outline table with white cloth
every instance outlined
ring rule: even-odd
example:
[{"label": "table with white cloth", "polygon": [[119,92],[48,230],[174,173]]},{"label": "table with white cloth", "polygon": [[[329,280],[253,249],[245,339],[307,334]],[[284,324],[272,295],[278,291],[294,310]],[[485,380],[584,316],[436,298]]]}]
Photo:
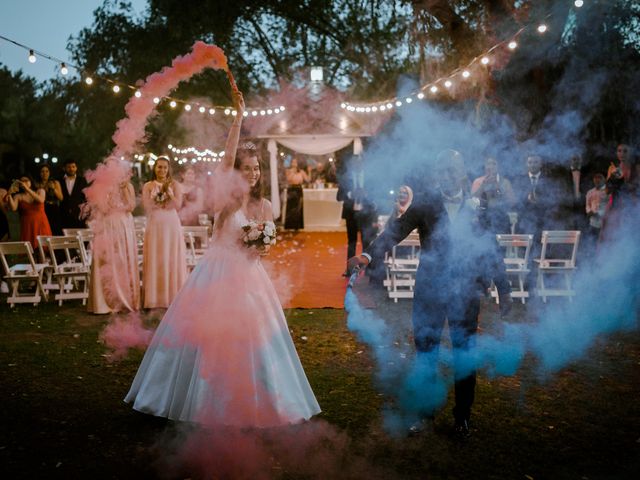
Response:
[{"label": "table with white cloth", "polygon": [[304,231],[344,231],[345,227],[344,222],[341,217],[342,211],[342,201],[337,201],[336,199],[338,188],[303,188],[304,223]]}]

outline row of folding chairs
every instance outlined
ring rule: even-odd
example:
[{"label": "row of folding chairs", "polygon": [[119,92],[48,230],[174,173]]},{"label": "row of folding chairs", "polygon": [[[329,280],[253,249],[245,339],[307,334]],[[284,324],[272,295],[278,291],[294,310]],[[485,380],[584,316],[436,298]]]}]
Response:
[{"label": "row of folding chairs", "polygon": [[[0,243],[0,259],[4,273],[3,279],[8,287],[7,303],[12,307],[19,303],[31,303],[35,306],[43,300],[47,300],[52,296],[61,306],[64,300],[81,299],[84,306],[88,298],[89,290],[90,259],[85,248],[85,240],[81,234],[58,236],[37,236],[39,257],[37,262],[31,243],[25,241]],[[90,238],[85,239],[90,244]]]},{"label": "row of folding chairs", "polygon": [[[534,293],[546,303],[549,297],[568,297],[570,302],[575,294],[573,286],[573,277],[576,270],[576,260],[581,231],[543,231],[541,237],[540,256],[533,261],[536,267],[535,285]],[[414,231],[385,257],[386,278],[383,283],[387,287],[388,297],[396,302],[401,298],[414,298],[415,277],[419,262],[419,250],[420,246],[418,234]],[[531,278],[531,262],[530,258],[533,246],[533,234],[498,234],[495,239],[503,250],[503,258],[506,272],[512,287],[511,296],[524,304],[530,295],[528,282]],[[494,285],[491,289],[491,295],[499,302],[497,290]]]}]

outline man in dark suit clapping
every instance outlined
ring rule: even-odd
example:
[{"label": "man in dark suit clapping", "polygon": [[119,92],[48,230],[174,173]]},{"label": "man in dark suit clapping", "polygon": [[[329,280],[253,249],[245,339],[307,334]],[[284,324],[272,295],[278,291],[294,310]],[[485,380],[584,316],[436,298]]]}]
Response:
[{"label": "man in dark suit clapping", "polygon": [[76,160],[67,160],[64,164],[64,168],[65,174],[60,183],[62,188],[63,197],[60,207],[62,228],[86,228],[85,220],[80,218],[81,206],[86,200],[83,190],[87,187],[87,182],[85,178],[78,174],[78,168]]}]

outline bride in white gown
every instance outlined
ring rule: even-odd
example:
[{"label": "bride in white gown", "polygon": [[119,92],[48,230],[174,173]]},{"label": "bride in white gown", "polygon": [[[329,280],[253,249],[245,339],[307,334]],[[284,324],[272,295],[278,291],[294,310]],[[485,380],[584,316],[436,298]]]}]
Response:
[{"label": "bride in white gown", "polygon": [[294,347],[278,296],[255,250],[246,247],[242,241],[243,227],[250,219],[259,222],[272,221],[271,204],[260,196],[260,166],[255,148],[237,148],[244,105],[241,93],[234,90],[237,113],[230,131],[222,163],[216,170],[213,181],[215,220],[212,245],[193,271],[167,311],[158,327],[125,399],[138,411],[177,420],[210,425],[228,425],[250,427],[267,427],[290,424],[308,419],[320,411]]}]

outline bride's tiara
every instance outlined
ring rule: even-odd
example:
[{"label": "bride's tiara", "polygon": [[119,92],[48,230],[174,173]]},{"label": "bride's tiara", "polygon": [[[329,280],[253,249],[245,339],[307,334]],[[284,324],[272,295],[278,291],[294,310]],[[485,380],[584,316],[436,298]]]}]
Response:
[{"label": "bride's tiara", "polygon": [[244,150],[257,151],[257,149],[256,145],[252,142],[246,142],[242,144],[241,144],[239,148],[239,149]]}]

